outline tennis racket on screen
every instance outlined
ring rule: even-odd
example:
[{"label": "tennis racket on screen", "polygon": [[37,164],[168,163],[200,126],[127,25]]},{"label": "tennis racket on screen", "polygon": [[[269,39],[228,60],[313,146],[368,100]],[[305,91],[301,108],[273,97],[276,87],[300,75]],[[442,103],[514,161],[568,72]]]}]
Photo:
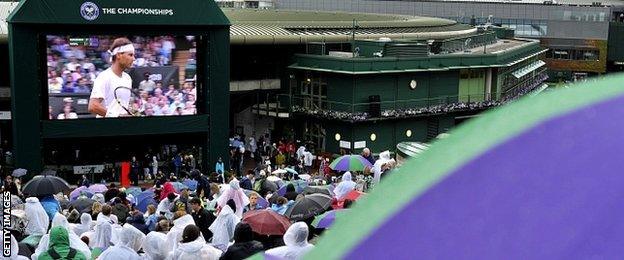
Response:
[{"label": "tennis racket on screen", "polygon": [[[142,112],[134,105],[141,100],[139,95],[136,90],[122,86],[120,86],[114,89],[114,93],[115,103],[125,111],[129,116],[136,117],[144,116],[143,112]],[[121,98],[119,98],[124,91],[129,94],[128,102],[124,102]]]}]

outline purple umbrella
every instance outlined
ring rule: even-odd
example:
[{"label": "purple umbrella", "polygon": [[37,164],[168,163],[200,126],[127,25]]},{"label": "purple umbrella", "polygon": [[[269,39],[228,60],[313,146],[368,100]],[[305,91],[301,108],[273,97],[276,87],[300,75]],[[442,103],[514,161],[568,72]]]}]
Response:
[{"label": "purple umbrella", "polygon": [[368,160],[360,155],[345,155],[336,159],[331,163],[329,167],[334,170],[339,171],[364,171],[365,168],[372,168],[373,166]]},{"label": "purple umbrella", "polygon": [[74,201],[75,200],[82,194],[83,194],[89,198],[93,195],[93,192],[86,187],[84,186],[80,186],[71,192],[69,198],[70,196],[70,201]]},{"label": "purple umbrella", "polygon": [[89,190],[93,192],[94,193],[103,193],[107,191],[108,189],[105,185],[101,184],[93,184],[89,186]]},{"label": "purple umbrella", "polygon": [[603,80],[596,80],[579,86],[521,99],[507,106],[500,107],[466,123],[454,130],[449,137],[437,141],[426,151],[410,161],[384,179],[373,191],[356,203],[345,218],[338,218],[332,227],[306,257],[339,259],[620,259],[624,254],[624,221],[624,207],[621,202],[624,195],[624,159],[624,139],[621,134],[624,127],[624,74]]},{"label": "purple umbrella", "polygon": [[314,228],[326,229],[330,227],[334,222],[337,214],[341,215],[348,210],[341,209],[339,210],[334,210],[328,211],[318,216],[312,221],[311,226],[316,227]]}]

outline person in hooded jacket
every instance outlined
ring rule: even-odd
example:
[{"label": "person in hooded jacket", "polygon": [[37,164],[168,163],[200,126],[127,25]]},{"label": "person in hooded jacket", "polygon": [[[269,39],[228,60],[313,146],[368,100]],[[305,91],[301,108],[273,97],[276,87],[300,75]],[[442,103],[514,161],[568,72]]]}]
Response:
[{"label": "person in hooded jacket", "polygon": [[341,182],[335,187],[333,191],[335,195],[334,197],[339,200],[346,196],[348,193],[355,189],[356,185],[356,183],[352,181],[352,177],[350,172],[345,172],[341,178]]},{"label": "person in hooded jacket", "polygon": [[50,245],[48,249],[44,252],[39,255],[36,259],[41,260],[65,259],[74,260],[86,260],[88,259],[81,251],[74,248],[70,247],[70,243],[69,234],[67,229],[61,226],[54,226],[50,231]]},{"label": "person in hooded jacket", "polygon": [[77,236],[81,237],[83,233],[94,230],[93,229],[94,224],[91,215],[87,213],[82,213],[80,217],[80,224],[74,225],[72,225],[72,230]]},{"label": "person in hooded jacket", "polygon": [[274,248],[266,251],[265,254],[270,256],[277,257],[281,259],[294,260],[298,259],[302,259],[305,254],[315,247],[307,241],[309,232],[307,224],[303,222],[296,222],[290,226],[284,235],[283,239],[285,244],[285,246]]},{"label": "person in hooded jacket", "polygon": [[236,228],[234,234],[234,244],[230,245],[227,250],[220,259],[223,260],[230,260],[245,259],[255,254],[264,250],[263,244],[258,241],[253,240],[253,235],[252,230],[250,225],[246,223],[239,223]]},{"label": "person in hooded jacket", "polygon": [[380,182],[383,171],[382,166],[391,160],[391,156],[389,151],[384,151],[379,154],[379,159],[375,161],[372,171],[374,175],[373,182],[374,184],[378,184]]},{"label": "person in hooded jacket", "polygon": [[173,226],[167,234],[166,244],[166,248],[168,252],[173,252],[176,248],[178,243],[177,242],[181,240],[182,234],[185,227],[189,225],[195,225],[194,219],[190,214],[186,214],[186,212],[182,211],[177,211],[173,221]]},{"label": "person in hooded jacket", "polygon": [[140,260],[141,258],[136,251],[139,251],[142,245],[145,236],[142,232],[132,226],[133,225],[126,224],[121,228],[123,229],[119,233],[119,241],[113,246],[107,249],[99,256],[98,260]]},{"label": "person in hooded jacket", "polygon": [[231,239],[233,238],[236,225],[242,220],[236,215],[232,209],[236,207],[234,201],[230,199],[226,204],[220,211],[216,219],[208,229],[213,232],[212,244],[217,248],[223,251],[225,251],[227,248]]},{"label": "person in hooded jacket", "polygon": [[199,259],[206,260],[214,260],[219,259],[222,253],[221,251],[207,244],[203,238],[202,238],[200,229],[196,225],[191,224],[186,226],[183,231],[182,235],[182,239],[174,251],[170,253],[167,259],[176,260],[195,260]]},{"label": "person in hooded jacket", "polygon": [[112,241],[112,224],[107,221],[102,221],[97,224],[94,231],[93,239],[90,240],[92,248],[92,256],[94,259],[100,256],[102,252],[109,248],[112,244],[111,239]]},{"label": "person in hooded jacket", "polygon": [[126,220],[126,223],[130,224],[145,234],[149,232],[145,219],[142,213],[136,210],[129,214],[129,216]]},{"label": "person in hooded jacket", "polygon": [[49,217],[45,210],[39,202],[39,200],[35,197],[30,197],[26,199],[25,209],[25,213],[27,222],[25,229],[25,235],[29,235],[42,236],[47,232],[49,224]]},{"label": "person in hooded jacket", "polygon": [[[69,224],[65,216],[59,213],[57,213],[53,219],[52,224],[52,228],[60,227],[66,230],[68,235],[69,241],[69,245],[82,253],[87,259],[91,259],[91,252],[88,246],[76,235],[70,230]],[[50,248],[51,244],[51,236],[52,236],[51,232],[42,237],[35,251],[31,257],[31,259],[36,259]]]},{"label": "person in hooded jacket", "polygon": [[142,255],[144,260],[163,260],[167,257],[169,252],[166,249],[165,242],[166,244],[166,234],[158,232],[149,232],[144,240],[142,247],[146,255]]}]

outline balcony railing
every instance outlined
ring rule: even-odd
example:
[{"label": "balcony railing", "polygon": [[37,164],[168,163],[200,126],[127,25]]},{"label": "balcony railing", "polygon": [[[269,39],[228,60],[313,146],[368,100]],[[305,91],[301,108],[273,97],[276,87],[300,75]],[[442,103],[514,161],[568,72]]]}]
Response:
[{"label": "balcony railing", "polygon": [[443,96],[435,98],[402,100],[375,102],[351,103],[332,101],[306,96],[292,96],[285,94],[267,95],[260,97],[258,101],[252,108],[255,114],[277,117],[288,118],[294,113],[336,120],[355,122],[360,121],[427,116],[455,112],[481,110],[501,105],[512,101],[534,90],[548,78],[544,73],[535,78],[503,93],[500,100],[496,100],[486,95],[467,95]]}]

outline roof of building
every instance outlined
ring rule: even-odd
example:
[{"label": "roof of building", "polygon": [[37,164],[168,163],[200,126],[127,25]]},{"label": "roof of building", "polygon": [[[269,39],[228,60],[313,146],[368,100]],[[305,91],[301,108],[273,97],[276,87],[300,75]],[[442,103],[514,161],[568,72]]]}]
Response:
[{"label": "roof of building", "polygon": [[[230,32],[230,40],[232,44],[299,44],[309,42],[349,42],[352,38],[352,33],[355,29],[355,39],[376,39],[382,37],[390,37],[394,39],[403,38],[438,39],[461,36],[473,33],[477,30],[471,26],[458,23],[452,20],[438,18],[397,15],[366,14],[362,13],[298,11],[250,9],[231,9],[223,8],[224,12],[232,24]],[[6,42],[8,33],[6,19],[12,10],[17,6],[17,2],[0,2],[0,42]]]}]

